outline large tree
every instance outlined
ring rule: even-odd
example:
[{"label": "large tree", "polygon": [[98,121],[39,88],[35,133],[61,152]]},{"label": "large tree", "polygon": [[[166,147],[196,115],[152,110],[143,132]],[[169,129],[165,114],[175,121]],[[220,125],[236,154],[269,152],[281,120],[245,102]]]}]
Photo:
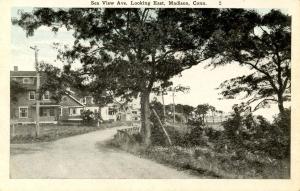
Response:
[{"label": "large tree", "polygon": [[[50,64],[44,62],[40,62],[38,67],[39,73],[41,77],[41,85],[39,89],[39,98],[37,99],[41,99],[41,96],[47,91],[51,92],[51,99],[57,103],[58,105],[61,101],[63,96],[67,94],[70,94],[70,90],[81,90],[76,92],[83,96],[85,92],[86,93],[88,88],[85,84],[86,78],[80,75],[78,71],[71,70],[69,66],[67,65],[62,68],[64,69],[61,69]],[[59,118],[59,109],[61,108],[57,108],[56,117],[58,121]]]},{"label": "large tree", "polygon": [[25,86],[23,86],[18,82],[15,80],[10,79],[10,103],[13,104],[17,102],[18,100],[18,95],[23,93],[26,92],[26,88],[23,87]]},{"label": "large tree", "polygon": [[241,76],[225,81],[220,85],[221,93],[225,98],[234,98],[239,95],[244,96],[247,100],[245,105],[255,105],[254,110],[264,107],[272,103],[277,103],[280,114],[284,113],[284,102],[290,100],[291,76],[291,17],[277,10],[272,10],[268,13],[264,15],[259,14],[253,11],[238,9],[235,10],[231,9],[223,12],[221,17],[219,17],[219,30],[215,32],[212,39],[209,43],[209,51],[214,55],[218,54],[212,61],[212,65],[219,66],[226,64],[237,64],[250,68],[251,74]]},{"label": "large tree", "polygon": [[18,100],[19,95],[26,92],[26,88],[24,88],[24,86],[15,80],[12,80],[12,77],[10,80],[10,106],[11,110],[10,114],[11,118],[17,117],[14,115],[16,115],[15,113],[15,109],[17,109],[15,104],[19,101]]},{"label": "large tree", "polygon": [[72,48],[60,51],[60,58],[69,62],[79,60],[82,64],[81,75],[86,75],[90,77],[90,84],[97,93],[105,92],[112,92],[115,97],[119,96],[125,99],[140,96],[141,102],[141,115],[143,140],[146,145],[150,144],[151,127],[150,118],[149,96],[155,86],[163,84],[168,84],[170,78],[181,73],[182,71],[210,58],[213,54],[207,55],[203,54],[208,41],[211,35],[216,28],[215,21],[219,14],[218,9],[99,9],[56,9],[40,8],[34,9],[32,13],[22,13],[19,19],[12,20],[13,22],[25,29],[28,36],[33,35],[35,30],[42,26],[50,26],[55,33],[63,26],[70,30],[74,31],[75,42]]}]

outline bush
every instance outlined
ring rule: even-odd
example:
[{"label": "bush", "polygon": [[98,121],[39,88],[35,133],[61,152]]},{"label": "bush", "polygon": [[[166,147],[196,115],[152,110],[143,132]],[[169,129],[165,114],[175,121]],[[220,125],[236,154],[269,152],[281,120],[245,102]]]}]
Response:
[{"label": "bush", "polygon": [[[285,113],[276,117],[275,118],[273,123],[269,123],[263,116],[259,116],[255,117],[250,113],[242,115],[239,111],[235,110],[235,111],[229,119],[222,124],[225,130],[225,136],[221,137],[229,140],[230,144],[234,149],[238,149],[242,148],[249,151],[254,152],[263,152],[268,154],[273,157],[278,159],[289,158],[290,154],[290,110],[286,110]],[[222,140],[218,142],[222,145]]]},{"label": "bush", "polygon": [[187,120],[189,121],[187,123],[189,126],[202,127],[204,126],[203,120],[202,120],[199,118],[192,118]]},{"label": "bush", "polygon": [[216,130],[212,128],[209,128],[205,129],[205,131],[206,137],[207,135],[210,141],[218,140],[222,134],[222,132],[218,130]]},{"label": "bush", "polygon": [[159,125],[158,123],[153,121],[155,123],[152,123],[151,136],[151,143],[154,145],[166,145],[166,139],[163,131]]},{"label": "bush", "polygon": [[194,146],[199,145],[203,146],[207,146],[208,141],[208,137],[206,136],[203,128],[201,127],[199,127],[195,126],[197,127],[192,127],[191,132],[186,135],[184,140],[185,144],[185,145]]},{"label": "bush", "polygon": [[81,112],[81,117],[83,121],[82,121],[84,125],[93,125],[97,122],[95,114],[91,111],[89,110],[85,110]]},{"label": "bush", "polygon": [[221,124],[223,125],[225,132],[226,136],[231,140],[235,142],[239,141],[239,137],[238,137],[240,129],[241,129],[242,123],[243,118],[242,120],[241,112],[238,108],[234,108],[234,113],[230,116],[232,117],[228,119]]},{"label": "bush", "polygon": [[276,131],[274,131],[274,135],[275,139],[273,138],[271,142],[270,140],[270,145],[269,152],[270,152],[277,158],[289,158],[290,156],[290,140],[291,124],[291,120],[290,115],[291,117],[291,111],[290,109],[286,109],[283,114],[279,115],[274,118],[274,122],[273,125],[275,130],[276,128]]}]

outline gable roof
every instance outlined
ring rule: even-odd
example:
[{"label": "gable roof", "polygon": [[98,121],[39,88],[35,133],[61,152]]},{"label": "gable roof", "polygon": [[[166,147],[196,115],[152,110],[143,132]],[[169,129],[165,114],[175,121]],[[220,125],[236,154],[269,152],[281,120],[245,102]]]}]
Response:
[{"label": "gable roof", "polygon": [[83,104],[74,97],[71,95],[67,93],[65,94],[67,95],[74,100],[74,101],[83,106],[86,106]]},{"label": "gable roof", "polygon": [[21,77],[26,76],[30,77],[28,76],[32,77],[36,77],[37,72],[35,71],[10,71],[10,76],[13,77]]}]

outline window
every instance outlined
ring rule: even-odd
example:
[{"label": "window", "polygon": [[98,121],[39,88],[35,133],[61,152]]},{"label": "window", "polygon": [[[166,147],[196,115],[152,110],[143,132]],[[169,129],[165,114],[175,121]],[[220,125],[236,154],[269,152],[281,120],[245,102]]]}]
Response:
[{"label": "window", "polygon": [[115,114],[115,110],[113,108],[109,108],[108,111],[108,115],[114,115]]},{"label": "window", "polygon": [[46,91],[43,96],[44,101],[45,100],[49,100],[50,95],[49,92],[50,91]]},{"label": "window", "polygon": [[70,111],[70,115],[77,115],[77,113],[76,108],[70,108],[69,113]]},{"label": "window", "polygon": [[23,84],[33,84],[33,80],[30,78],[23,78]]},{"label": "window", "polygon": [[54,108],[50,108],[49,111],[50,109],[50,116],[55,116]]},{"label": "window", "polygon": [[35,91],[29,91],[29,100],[35,100]]},{"label": "window", "polygon": [[132,111],[132,114],[137,114],[137,111]]},{"label": "window", "polygon": [[19,118],[28,118],[28,107],[19,107]]},{"label": "window", "polygon": [[91,100],[91,104],[92,104],[96,103],[94,102],[94,98],[92,96]]},{"label": "window", "polygon": [[44,117],[48,116],[48,113],[46,108],[40,108],[40,116]]},{"label": "window", "polygon": [[63,114],[63,108],[60,108],[60,116],[64,115]]}]

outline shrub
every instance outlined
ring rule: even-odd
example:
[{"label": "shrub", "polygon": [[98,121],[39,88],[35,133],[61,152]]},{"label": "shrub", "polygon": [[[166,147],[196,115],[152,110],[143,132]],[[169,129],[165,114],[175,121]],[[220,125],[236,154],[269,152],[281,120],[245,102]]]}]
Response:
[{"label": "shrub", "polygon": [[208,137],[205,134],[203,127],[200,127],[196,126],[194,127],[190,127],[191,129],[191,131],[185,135],[184,139],[183,140],[184,145],[193,146],[199,145],[203,146],[207,146],[208,141]]},{"label": "shrub", "polygon": [[82,121],[84,125],[94,125],[96,122],[97,121],[95,115],[92,111],[88,110],[85,110],[81,112],[81,117],[83,121]]},{"label": "shrub", "polygon": [[155,123],[152,123],[151,136],[151,143],[154,145],[166,145],[166,142],[163,130],[161,128],[157,122],[153,122]]},{"label": "shrub", "polygon": [[205,131],[206,137],[207,135],[210,141],[218,140],[220,137],[222,133],[221,131],[216,130],[212,128],[206,128]]},{"label": "shrub", "polygon": [[229,118],[225,121],[222,124],[224,128],[226,136],[229,138],[227,139],[233,140],[231,141],[236,142],[240,139],[238,139],[239,131],[242,125],[242,118],[241,113],[238,109],[234,109],[234,113],[232,114],[230,118]]},{"label": "shrub", "polygon": [[[234,149],[238,149],[242,148],[249,151],[253,152],[253,153],[261,151],[268,154],[273,157],[279,159],[288,158],[290,155],[290,110],[286,110],[284,114],[276,116],[273,123],[268,122],[263,116],[253,116],[252,113],[241,115],[241,112],[236,110],[229,119],[222,124],[225,130],[225,137],[223,136],[222,138],[228,139],[231,145]],[[218,142],[222,145],[222,140]]]},{"label": "shrub", "polygon": [[203,120],[199,118],[189,118],[187,123],[189,126],[202,127],[204,126]]}]

